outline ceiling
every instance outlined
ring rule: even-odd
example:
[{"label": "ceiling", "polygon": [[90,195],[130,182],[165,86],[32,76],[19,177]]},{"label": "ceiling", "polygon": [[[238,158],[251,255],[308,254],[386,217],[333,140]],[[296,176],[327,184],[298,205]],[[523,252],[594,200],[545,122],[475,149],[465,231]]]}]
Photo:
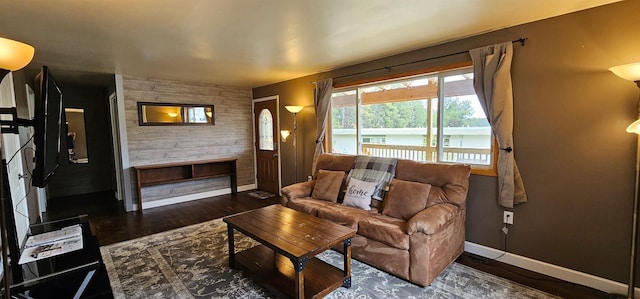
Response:
[{"label": "ceiling", "polygon": [[58,78],[63,75],[70,80],[80,80],[87,74],[121,74],[163,79],[198,82],[244,87],[258,87],[466,37],[619,1],[615,0],[425,0],[202,0],[111,0],[107,1],[65,0],[31,0],[27,1],[3,1],[0,5],[0,36],[15,39],[32,45],[37,49],[29,69],[37,69],[44,64],[48,65]]}]

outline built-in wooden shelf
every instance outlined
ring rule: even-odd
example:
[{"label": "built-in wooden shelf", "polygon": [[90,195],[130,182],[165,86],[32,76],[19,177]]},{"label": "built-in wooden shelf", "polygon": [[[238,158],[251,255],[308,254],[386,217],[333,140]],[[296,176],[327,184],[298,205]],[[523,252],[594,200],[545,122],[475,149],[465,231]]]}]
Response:
[{"label": "built-in wooden shelf", "polygon": [[217,160],[211,160],[191,162],[172,163],[152,165],[136,166],[134,168],[137,176],[138,212],[142,212],[142,200],[141,189],[144,187],[165,184],[176,183],[202,179],[229,176],[231,183],[231,189],[232,193],[237,193],[237,182],[236,163],[237,159],[221,159]]}]

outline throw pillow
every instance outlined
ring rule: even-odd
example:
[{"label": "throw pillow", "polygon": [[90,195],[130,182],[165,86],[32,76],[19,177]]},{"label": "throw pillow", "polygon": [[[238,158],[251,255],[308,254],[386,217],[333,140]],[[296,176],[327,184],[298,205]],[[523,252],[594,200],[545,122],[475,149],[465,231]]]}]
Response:
[{"label": "throw pillow", "polygon": [[343,171],[339,171],[319,170],[317,176],[316,183],[313,189],[312,194],[312,198],[334,202],[336,202],[342,185],[345,174]]},{"label": "throw pillow", "polygon": [[382,214],[392,217],[408,220],[416,214],[426,208],[427,200],[432,185],[422,183],[393,179],[386,199],[384,200],[384,204]]},{"label": "throw pillow", "polygon": [[367,182],[352,178],[351,178],[348,185],[343,201],[343,205],[348,206],[359,208],[365,210],[371,210],[370,206],[373,194],[376,189],[377,182]]}]

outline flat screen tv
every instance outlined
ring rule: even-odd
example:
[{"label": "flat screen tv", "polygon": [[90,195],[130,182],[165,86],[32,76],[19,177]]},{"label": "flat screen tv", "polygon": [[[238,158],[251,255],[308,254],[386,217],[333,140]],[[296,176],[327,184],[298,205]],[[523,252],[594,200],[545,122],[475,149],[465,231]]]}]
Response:
[{"label": "flat screen tv", "polygon": [[62,119],[63,103],[61,90],[54,79],[47,66],[43,66],[40,72],[35,78],[36,96],[35,100],[33,124],[34,128],[35,162],[35,166],[32,175],[32,185],[38,187],[44,187],[51,178],[58,166],[60,151],[62,127]]}]

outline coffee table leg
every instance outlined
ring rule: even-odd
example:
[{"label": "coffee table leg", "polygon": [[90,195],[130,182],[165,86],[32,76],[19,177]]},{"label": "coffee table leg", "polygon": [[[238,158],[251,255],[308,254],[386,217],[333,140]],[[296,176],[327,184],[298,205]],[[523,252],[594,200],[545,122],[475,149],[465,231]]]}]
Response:
[{"label": "coffee table leg", "polygon": [[351,286],[351,238],[348,238],[343,241],[344,249],[344,276],[343,287],[348,288],[352,287]]},{"label": "coffee table leg", "polygon": [[228,236],[229,256],[229,265],[230,269],[235,267],[235,258],[234,239],[234,235],[233,228],[230,224],[227,225],[228,229]]},{"label": "coffee table leg", "polygon": [[290,258],[294,268],[295,272],[294,283],[295,281],[295,298],[304,298],[304,275],[303,271],[309,259],[308,257],[304,257],[299,259]]},{"label": "coffee table leg", "polygon": [[295,278],[295,298],[304,298],[304,275],[302,271],[296,271]]}]

